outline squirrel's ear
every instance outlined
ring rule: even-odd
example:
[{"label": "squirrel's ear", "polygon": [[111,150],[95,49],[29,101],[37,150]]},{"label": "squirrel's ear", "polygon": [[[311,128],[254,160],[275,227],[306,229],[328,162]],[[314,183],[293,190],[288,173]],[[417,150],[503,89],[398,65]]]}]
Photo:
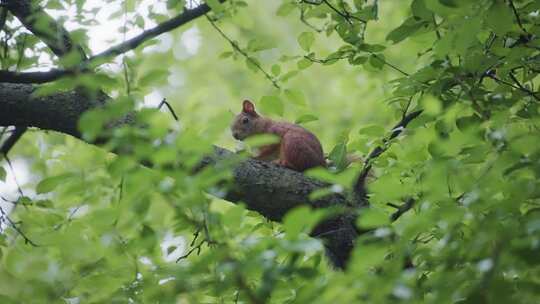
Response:
[{"label": "squirrel's ear", "polygon": [[258,116],[258,115],[255,110],[255,107],[252,102],[248,100],[244,100],[243,103],[243,112],[249,114],[256,116]]}]

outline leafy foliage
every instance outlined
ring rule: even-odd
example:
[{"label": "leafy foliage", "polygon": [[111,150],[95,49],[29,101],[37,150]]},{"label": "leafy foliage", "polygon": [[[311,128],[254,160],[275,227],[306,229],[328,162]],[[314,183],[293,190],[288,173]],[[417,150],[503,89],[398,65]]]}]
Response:
[{"label": "leafy foliage", "polygon": [[[79,124],[86,140],[94,140],[110,132],[104,151],[59,134],[28,133],[10,154],[30,164],[32,179],[23,187],[28,196],[19,196],[10,215],[2,213],[0,299],[4,303],[76,302],[301,303],[358,302],[381,303],[534,303],[540,300],[540,150],[539,137],[540,3],[533,0],[423,0],[401,1],[284,0],[279,1],[206,1],[213,10],[208,19],[200,18],[188,27],[168,33],[164,40],[147,43],[122,57],[115,69],[103,64],[96,73],[72,75],[38,88],[38,95],[76,88],[92,93],[103,90],[115,99],[108,106],[87,112]],[[300,207],[288,213],[282,224],[270,222],[243,207],[220,200],[231,177],[230,167],[206,168],[193,176],[193,169],[214,144],[231,148],[235,145],[227,129],[233,114],[248,95],[256,101],[264,114],[302,124],[318,135],[336,168],[309,173],[336,184],[333,190],[349,189],[363,164],[357,162],[347,167],[347,151],[366,155],[376,146],[384,144],[389,149],[373,161],[373,176],[369,182],[370,208],[361,211],[357,224],[362,231],[346,271],[337,271],[327,264],[322,243],[308,233],[329,211]],[[142,1],[132,0],[119,7],[109,0],[94,8],[80,0],[43,0],[46,9],[58,11],[58,19],[73,22],[75,40],[89,50],[89,30],[98,23],[97,14],[124,20],[117,31],[140,30],[179,13],[188,1],[167,1],[165,9],[156,4],[140,8]],[[80,58],[67,56],[59,60],[9,14],[0,38],[0,61],[2,69],[22,70],[39,65],[42,55],[58,66],[73,66]],[[106,128],[108,122],[154,98],[166,97],[181,118],[178,122],[163,111],[147,107],[137,114],[137,127]],[[404,135],[383,143],[388,127],[409,112],[423,108],[424,114],[409,124]],[[393,223],[389,220],[396,207],[412,197],[416,206]],[[147,160],[157,165],[152,170],[137,164]],[[0,184],[6,179],[6,171],[0,167]],[[126,151],[119,157],[106,151]]]}]

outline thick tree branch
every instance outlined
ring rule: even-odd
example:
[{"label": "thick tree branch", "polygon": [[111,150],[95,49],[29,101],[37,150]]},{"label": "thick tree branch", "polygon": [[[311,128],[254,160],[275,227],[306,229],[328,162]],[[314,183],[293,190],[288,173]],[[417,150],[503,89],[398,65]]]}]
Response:
[{"label": "thick tree branch", "polygon": [[145,42],[162,34],[170,31],[195,19],[209,12],[211,8],[206,4],[202,4],[192,9],[186,9],[178,15],[164,22],[159,24],[153,28],[149,29],[134,37],[91,57],[83,62],[73,69],[55,69],[45,72],[31,72],[21,73],[6,71],[0,71],[0,82],[17,83],[44,83],[53,81],[61,77],[79,72],[89,71],[93,64],[100,64],[115,56],[125,53],[136,48]]},{"label": "thick tree branch", "polygon": [[[68,32],[63,26],[58,23],[39,6],[29,1],[13,1],[5,0],[6,6],[1,8],[2,9],[0,21],[2,28],[6,20],[6,9],[9,9],[27,29],[43,41],[59,57],[64,57],[73,50],[77,51],[82,61],[87,56],[81,46],[73,42]],[[52,70],[44,75],[38,72],[31,72],[24,76],[19,72],[0,71],[0,79],[5,76],[13,80],[18,80],[24,83],[28,76],[34,80],[38,80],[43,77],[52,74],[58,73],[58,70]],[[7,155],[10,150],[24,134],[27,128],[26,126],[18,127],[15,131],[4,143],[0,149],[1,155]],[[40,83],[43,81],[31,81]],[[9,75],[3,75],[5,73]]]},{"label": "thick tree branch", "polygon": [[[345,194],[335,193],[313,201],[308,198],[313,191],[330,186],[323,182],[311,179],[298,172],[283,168],[271,163],[250,159],[237,164],[233,169],[233,183],[224,199],[234,203],[244,202],[248,209],[254,210],[270,220],[280,221],[288,211],[302,204],[307,204],[315,208],[322,208],[336,206],[346,208],[351,205]],[[20,126],[35,127],[45,130],[51,130],[82,138],[77,128],[78,119],[87,110],[105,105],[108,97],[103,95],[94,100],[76,91],[64,92],[49,96],[37,97],[33,95],[34,87],[29,84],[16,84],[0,83],[0,126]],[[353,248],[357,233],[355,226],[356,211],[352,210],[349,214],[344,213],[319,225],[312,234],[323,240],[332,263],[337,267],[343,268]],[[215,146],[215,153],[203,159],[203,165],[213,165],[231,157],[234,153]]]},{"label": "thick tree branch", "polygon": [[56,69],[52,69],[45,72],[21,72],[0,70],[0,82],[15,83],[29,83],[40,84],[50,82],[54,80],[58,79],[63,76],[74,74],[75,72],[70,70]]}]

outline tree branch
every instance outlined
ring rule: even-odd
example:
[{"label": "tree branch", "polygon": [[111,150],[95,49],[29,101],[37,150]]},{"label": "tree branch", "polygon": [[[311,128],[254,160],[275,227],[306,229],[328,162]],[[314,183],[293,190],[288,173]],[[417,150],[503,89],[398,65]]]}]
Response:
[{"label": "tree branch", "polygon": [[[25,27],[44,42],[58,57],[63,57],[75,49],[78,52],[81,60],[86,58],[86,54],[80,45],[76,44],[71,38],[68,31],[64,27],[58,23],[39,6],[29,1],[15,1],[5,0],[6,6],[1,8],[2,10],[0,20],[1,27],[3,27],[6,20],[6,8],[10,10],[12,14],[16,16]],[[50,74],[58,74],[58,70],[52,70],[44,74],[37,72],[23,73],[28,75],[23,75],[19,72],[0,71],[0,79],[6,76],[11,79],[18,80],[23,83],[28,79],[33,79],[35,83],[42,83],[43,76],[50,77]],[[28,130],[26,126],[16,128],[15,132],[7,139],[0,149],[1,155],[7,156],[9,151],[24,134]],[[17,70],[24,50],[24,44],[17,65]],[[46,30],[43,24],[47,24]]]},{"label": "tree branch", "polygon": [[237,51],[241,54],[260,71],[264,74],[264,75],[272,84],[275,88],[280,89],[280,87],[276,80],[269,73],[265,71],[261,65],[256,60],[251,57],[234,41],[225,34],[209,16],[206,16],[208,21],[211,25],[224,39],[228,41],[233,49]]},{"label": "tree branch", "polygon": [[[310,200],[310,194],[318,189],[330,187],[326,183],[309,178],[298,172],[287,169],[271,163],[252,159],[247,159],[234,166],[232,173],[233,177],[232,184],[223,198],[234,203],[245,203],[247,208],[254,211],[271,220],[280,221],[288,211],[298,206],[307,204],[314,208],[339,207],[345,209],[352,205],[348,200],[346,194],[334,193],[315,200]],[[48,96],[33,96],[34,87],[29,84],[18,84],[0,83],[0,126],[20,126],[35,127],[45,130],[51,130],[81,138],[81,134],[77,128],[78,119],[87,110],[105,105],[108,97],[103,94],[93,100],[77,91],[63,92]],[[311,235],[318,236],[324,243],[331,261],[337,268],[344,268],[354,246],[354,241],[358,235],[355,226],[356,210],[350,210],[318,225]],[[237,156],[232,152],[215,146],[213,154],[202,159],[202,166],[217,165]]]},{"label": "tree branch", "polygon": [[410,198],[406,200],[405,203],[399,206],[391,204],[387,204],[397,209],[397,211],[392,214],[391,217],[391,221],[393,222],[395,221],[404,214],[408,211],[414,207],[415,201],[413,198]]},{"label": "tree branch", "polygon": [[0,82],[13,83],[29,83],[40,84],[50,82],[60,78],[61,77],[75,74],[75,71],[70,70],[56,69],[52,69],[45,72],[21,72],[0,70]]},{"label": "tree branch", "polygon": [[0,156],[4,156],[8,154],[11,149],[22,136],[28,128],[24,126],[22,127],[16,127],[16,128],[12,134],[7,138],[0,148]]},{"label": "tree branch", "polygon": [[145,42],[166,32],[170,31],[195,19],[209,12],[211,8],[206,4],[202,4],[192,9],[186,9],[180,14],[164,22],[159,24],[153,28],[149,29],[134,37],[93,56],[82,62],[76,67],[72,69],[55,69],[45,72],[30,72],[22,73],[7,71],[0,71],[0,82],[15,83],[44,83],[53,81],[67,75],[89,71],[93,64],[100,64],[108,60],[112,57],[122,54],[136,48]]}]

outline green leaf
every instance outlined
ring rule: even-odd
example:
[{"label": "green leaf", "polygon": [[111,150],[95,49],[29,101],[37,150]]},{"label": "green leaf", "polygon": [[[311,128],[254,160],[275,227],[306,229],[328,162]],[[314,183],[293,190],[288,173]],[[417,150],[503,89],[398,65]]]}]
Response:
[{"label": "green leaf", "polygon": [[310,122],[319,120],[318,119],[318,117],[314,115],[310,114],[304,114],[297,118],[295,122],[297,124],[304,124]]},{"label": "green leaf", "polygon": [[339,137],[337,143],[329,154],[328,157],[334,165],[339,172],[346,168],[348,164],[347,157],[347,144],[349,139],[348,132],[343,132]]},{"label": "green leaf", "polygon": [[307,104],[304,94],[299,90],[290,89],[286,89],[284,92],[286,99],[298,106],[306,106]]},{"label": "green leaf", "polygon": [[138,85],[143,87],[147,86],[151,86],[157,83],[164,82],[165,82],[167,78],[169,75],[169,71],[164,69],[154,69],[141,76],[138,81]]},{"label": "green leaf", "polygon": [[432,116],[435,116],[441,112],[442,108],[441,102],[438,99],[431,95],[427,95],[421,100],[425,113]]},{"label": "green leaf", "polygon": [[398,43],[402,41],[415,33],[423,26],[427,24],[425,21],[419,21],[412,18],[409,18],[398,27],[393,30],[386,36],[386,40],[390,40],[394,43]]},{"label": "green leaf", "polygon": [[233,52],[231,51],[226,51],[222,53],[219,56],[220,59],[224,59],[232,56],[233,54]]},{"label": "green leaf", "polygon": [[94,110],[86,111],[79,120],[78,124],[79,128],[82,132],[83,138],[88,141],[94,141],[99,135],[102,131],[105,123],[105,118],[101,110],[98,109]]},{"label": "green leaf", "polygon": [[271,70],[272,74],[277,77],[278,76],[279,76],[281,72],[281,68],[278,64],[274,64],[273,66],[272,64]]},{"label": "green leaf", "polygon": [[364,135],[376,137],[381,137],[386,133],[385,128],[379,125],[369,125],[364,127],[363,127],[359,130],[359,134],[362,135]]},{"label": "green leaf", "polygon": [[381,54],[377,54],[379,55],[371,55],[369,58],[369,64],[374,68],[379,70],[383,68],[384,66],[384,56]]},{"label": "green leaf", "polygon": [[371,229],[390,224],[390,216],[383,211],[374,207],[373,207],[362,210],[360,214],[357,224],[359,228],[366,229]]},{"label": "green leaf", "polygon": [[303,32],[298,36],[297,40],[302,49],[303,49],[307,52],[309,52],[315,40],[315,37],[313,33],[311,32]]},{"label": "green leaf", "polygon": [[311,66],[313,63],[312,61],[305,58],[303,58],[297,62],[297,65],[300,70],[303,69],[305,69]]},{"label": "green leaf", "polygon": [[413,16],[427,21],[431,21],[432,23],[433,17],[434,19],[433,14],[427,7],[424,0],[414,0],[411,4],[411,9]]},{"label": "green leaf", "polygon": [[273,134],[257,134],[259,135],[255,135],[248,137],[245,141],[245,143],[251,147],[258,147],[272,144],[277,143],[281,140],[280,139],[279,137]]},{"label": "green leaf", "polygon": [[247,50],[251,52],[258,52],[264,50],[275,48],[275,45],[270,39],[266,38],[267,39],[253,38],[255,39],[251,39],[248,43]]},{"label": "green leaf", "polygon": [[490,8],[486,16],[485,21],[490,28],[499,36],[503,36],[512,29],[513,21],[513,16],[510,7],[505,2],[501,1],[494,1],[493,5]]},{"label": "green leaf", "polygon": [[278,16],[284,17],[290,14],[296,7],[297,6],[293,3],[288,2],[281,4],[276,13],[277,17]]},{"label": "green leaf", "polygon": [[40,181],[36,187],[36,191],[38,194],[47,193],[53,191],[56,187],[70,179],[74,177],[74,175],[70,173],[66,173],[66,174],[59,175],[51,177],[48,177]]},{"label": "green leaf", "polygon": [[282,101],[279,97],[275,96],[263,96],[259,102],[261,109],[264,113],[273,114],[280,115],[278,116],[283,116],[284,110],[284,106]]},{"label": "green leaf", "polygon": [[7,174],[5,169],[4,168],[0,166],[0,181],[5,182]]},{"label": "green leaf", "polygon": [[256,58],[252,57],[248,57],[245,59],[245,63],[248,68],[252,71],[256,73],[260,71],[258,65],[260,66],[260,64],[258,60]]},{"label": "green leaf", "polygon": [[218,0],[206,0],[205,3],[210,7],[213,12],[219,13],[223,11],[224,9],[224,7],[222,3]]},{"label": "green leaf", "polygon": [[313,210],[307,206],[300,206],[288,212],[283,220],[283,226],[287,236],[289,239],[293,239],[297,238],[300,233],[305,232],[309,232],[320,220],[325,214],[317,211],[323,211],[321,210]]}]

